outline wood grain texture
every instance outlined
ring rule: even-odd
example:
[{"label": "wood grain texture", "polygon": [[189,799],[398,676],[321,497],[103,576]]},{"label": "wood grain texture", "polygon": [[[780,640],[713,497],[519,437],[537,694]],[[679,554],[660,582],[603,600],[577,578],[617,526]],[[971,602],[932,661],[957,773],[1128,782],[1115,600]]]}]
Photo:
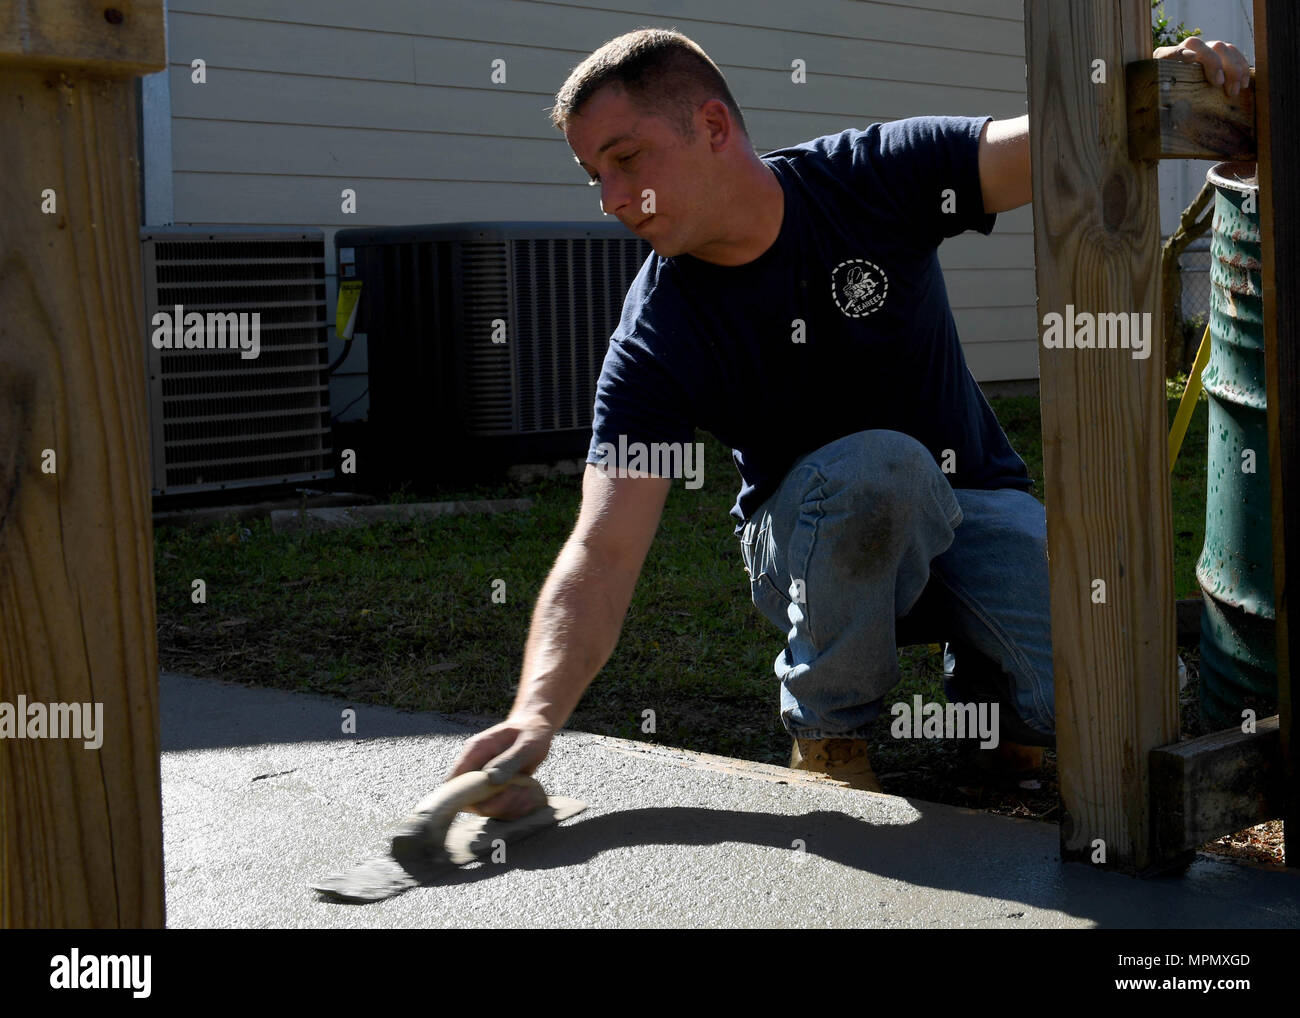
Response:
[{"label": "wood grain texture", "polygon": [[1300,622],[1290,614],[1288,576],[1300,576],[1300,350],[1296,350],[1300,327],[1300,135],[1300,73],[1295,62],[1295,47],[1300,44],[1300,9],[1292,2],[1257,0],[1254,4],[1257,64],[1259,155],[1258,165],[1262,251],[1262,288],[1271,484],[1279,714],[1285,792],[1281,810],[1286,834],[1285,854],[1288,867],[1300,866],[1300,801],[1294,745],[1294,670],[1300,659]]},{"label": "wood grain texture", "polygon": [[1160,855],[1171,856],[1276,817],[1281,809],[1284,779],[1281,762],[1278,717],[1259,719],[1256,732],[1245,734],[1235,728],[1153,750],[1150,757],[1153,802],[1154,836]]},{"label": "wood grain texture", "polygon": [[1234,96],[1225,95],[1222,87],[1207,83],[1202,66],[1177,61],[1146,59],[1130,63],[1127,68],[1130,153],[1137,159],[1191,158],[1225,160],[1254,160],[1256,151],[1255,120],[1256,94],[1252,75],[1252,85]]},{"label": "wood grain texture", "polygon": [[[1167,428],[1161,351],[1157,340],[1145,361],[1119,349],[1039,349],[1059,767],[1063,812],[1062,858],[1090,860],[1097,838],[1105,842],[1106,868],[1143,871],[1152,865],[1147,754],[1177,739],[1177,689]],[[1025,17],[1039,321],[1052,312],[1149,313],[1158,337],[1159,229],[1155,164],[1133,162],[1128,153],[1124,65],[1150,54],[1149,4],[1142,0],[1078,0],[1069,4],[1028,0]],[[1092,83],[1092,60],[1106,60],[1107,83]],[[1106,603],[1092,603],[1092,580],[1106,581]]]},{"label": "wood grain texture", "polygon": [[160,70],[166,66],[163,0],[6,0],[0,19],[0,62],[6,66],[57,67],[105,76],[128,77]]},{"label": "wood grain texture", "polygon": [[[102,746],[88,750],[79,739],[0,739],[0,927],[157,927],[164,924],[157,665],[143,350],[144,332],[140,271],[134,82],[7,66],[0,58],[0,134],[8,140],[0,157],[0,309],[0,702],[102,703]],[[43,188],[57,194],[57,214],[41,213]],[[41,471],[45,449],[54,450],[56,473]]]}]

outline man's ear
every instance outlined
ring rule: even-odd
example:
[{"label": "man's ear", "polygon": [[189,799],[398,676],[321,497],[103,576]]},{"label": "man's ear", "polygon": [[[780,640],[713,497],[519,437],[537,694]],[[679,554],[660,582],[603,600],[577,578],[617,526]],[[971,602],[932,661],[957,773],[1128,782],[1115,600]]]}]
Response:
[{"label": "man's ear", "polygon": [[722,147],[733,142],[738,133],[737,128],[725,103],[715,98],[706,100],[697,111],[696,117],[697,135],[701,129],[712,147]]}]

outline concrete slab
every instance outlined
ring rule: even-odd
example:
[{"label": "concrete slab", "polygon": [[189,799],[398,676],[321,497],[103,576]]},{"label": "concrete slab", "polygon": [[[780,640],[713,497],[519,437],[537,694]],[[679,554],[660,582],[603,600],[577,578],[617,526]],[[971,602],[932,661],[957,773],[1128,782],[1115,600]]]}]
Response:
[{"label": "concrete slab", "polygon": [[[1184,875],[1143,880],[1059,860],[1057,826],[848,789],[794,771],[575,732],[560,732],[537,776],[548,792],[585,800],[588,811],[509,848],[506,863],[479,862],[384,902],[355,906],[320,900],[307,884],[385,851],[388,835],[414,803],[443,780],[465,737],[482,728],[434,714],[407,713],[325,698],[164,674],[161,681],[164,836],[168,927],[427,927],[713,927],[1294,928],[1300,924],[1300,874],[1200,857]],[[356,735],[340,735],[342,710],[356,707]]]}]

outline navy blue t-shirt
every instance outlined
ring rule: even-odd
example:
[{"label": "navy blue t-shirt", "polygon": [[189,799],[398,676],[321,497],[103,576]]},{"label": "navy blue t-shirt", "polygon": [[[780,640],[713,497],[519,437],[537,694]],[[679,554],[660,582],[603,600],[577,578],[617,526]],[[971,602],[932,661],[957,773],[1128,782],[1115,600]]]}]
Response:
[{"label": "navy blue t-shirt", "polygon": [[997,216],[984,212],[978,170],[978,140],[987,117],[913,117],[829,135],[759,157],[773,168],[785,192],[784,217],[777,240],[759,258],[740,266],[720,266],[685,255],[665,258],[651,252],[628,292],[599,377],[588,463],[600,463],[602,443],[691,443],[697,425],[730,447],[743,483],[731,513],[738,533],[799,458],[840,437],[870,428],[902,431],[926,445],[939,464],[956,467],[946,474],[953,488],[1032,488],[1025,463],[1014,451],[966,365],[936,253],[940,241],[971,229],[990,234]]}]

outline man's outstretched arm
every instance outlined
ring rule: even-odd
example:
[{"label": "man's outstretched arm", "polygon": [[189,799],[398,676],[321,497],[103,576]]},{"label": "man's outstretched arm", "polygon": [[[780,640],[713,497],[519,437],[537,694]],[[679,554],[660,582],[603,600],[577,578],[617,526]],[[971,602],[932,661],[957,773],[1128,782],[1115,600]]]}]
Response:
[{"label": "man's outstretched arm", "polygon": [[[1015,119],[990,121],[984,126],[979,146],[979,172],[985,212],[1005,212],[1031,202],[1032,193],[1028,136],[1029,123],[1027,115]],[[1222,85],[1227,96],[1237,95],[1249,82],[1250,68],[1243,54],[1232,44],[1220,41],[1205,42],[1197,37],[1192,37],[1175,46],[1161,47],[1152,54],[1154,59],[1171,59],[1202,64],[1207,82]]]}]

